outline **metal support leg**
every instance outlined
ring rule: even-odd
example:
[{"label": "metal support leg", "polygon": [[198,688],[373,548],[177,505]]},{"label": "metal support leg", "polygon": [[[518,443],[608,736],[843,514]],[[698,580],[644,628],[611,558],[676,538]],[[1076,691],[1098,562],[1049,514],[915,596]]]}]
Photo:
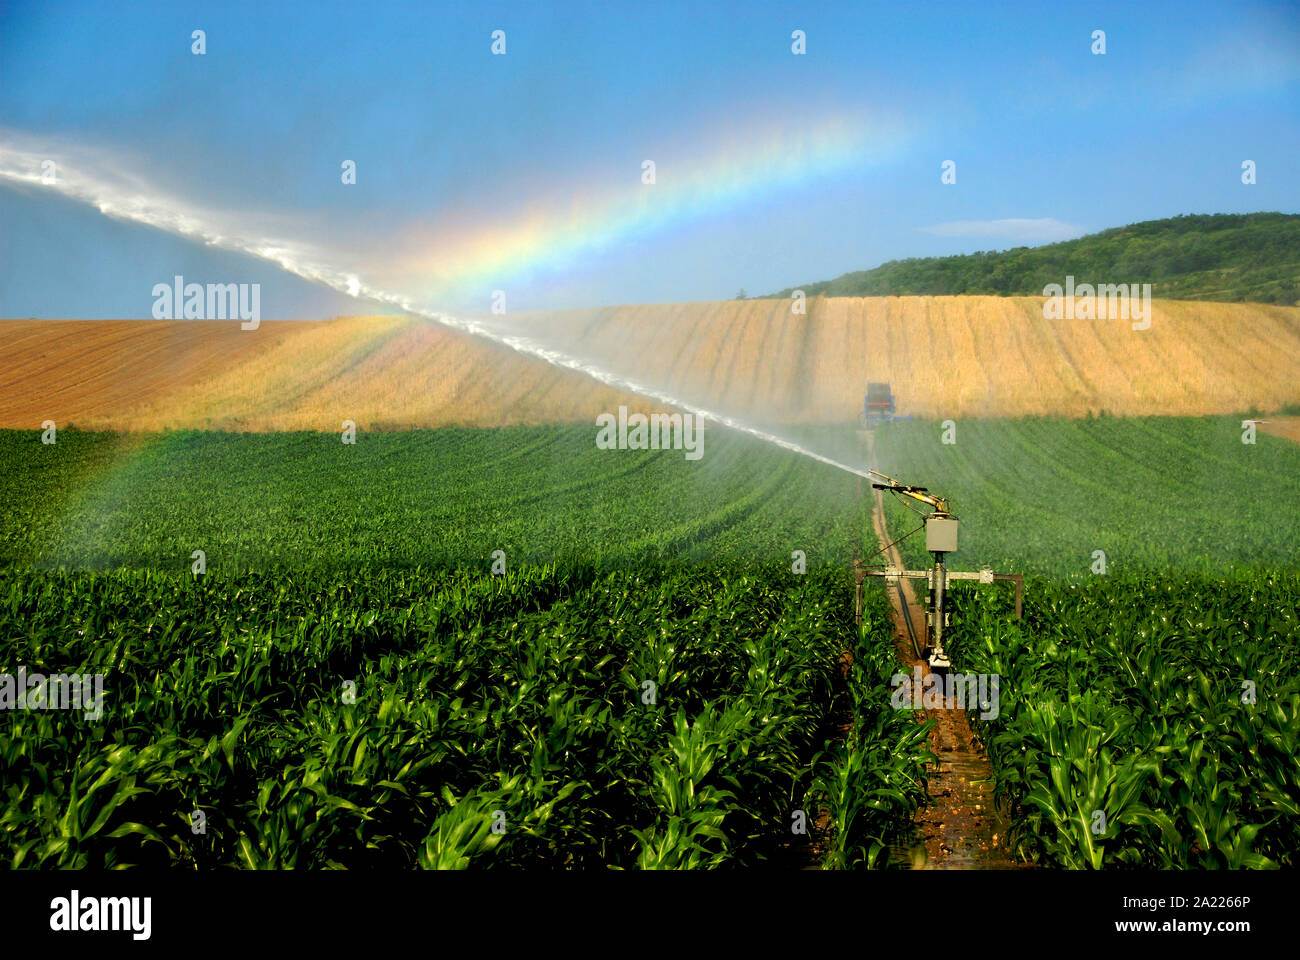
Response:
[{"label": "metal support leg", "polygon": [[935,563],[933,570],[932,602],[933,626],[932,635],[933,639],[929,662],[931,669],[945,669],[951,666],[943,647],[943,633],[945,613],[946,573],[942,552],[934,552]]}]

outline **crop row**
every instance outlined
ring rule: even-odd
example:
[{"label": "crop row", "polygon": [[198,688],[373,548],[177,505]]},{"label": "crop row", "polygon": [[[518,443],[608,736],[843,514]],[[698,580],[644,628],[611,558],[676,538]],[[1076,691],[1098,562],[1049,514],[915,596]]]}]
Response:
[{"label": "crop row", "polygon": [[101,717],[74,710],[0,711],[0,832],[13,867],[115,867],[130,864],[249,867],[693,867],[757,863],[801,839],[792,825],[816,820],[824,808],[841,827],[836,864],[883,863],[882,847],[915,806],[924,746],[898,740],[918,726],[876,705],[851,742],[819,758],[836,692],[839,657],[855,640],[845,571],[811,567],[807,575],[710,572],[625,573],[545,566],[497,576],[421,570],[194,579],[155,572],[9,572],[0,577],[0,672],[103,674],[106,694]]},{"label": "crop row", "polygon": [[[1300,445],[1260,433],[1253,444],[1242,443],[1240,418],[1100,418],[1074,421],[1042,418],[956,422],[946,444],[942,424],[916,421],[882,425],[875,438],[880,469],[952,498],[952,511],[961,519],[959,550],[948,559],[952,568],[992,567],[1000,571],[1075,577],[1173,570],[1211,575],[1233,570],[1295,569],[1300,513],[1278,507],[1300,501]],[[895,537],[916,527],[920,519],[887,496],[888,521]],[[927,562],[920,535],[903,545],[908,564]]]},{"label": "crop row", "polygon": [[1170,576],[1065,583],[1036,579],[1027,584],[1024,621],[1011,620],[1008,593],[976,588],[958,589],[949,646],[957,670],[1000,676],[1000,709],[996,717],[977,724],[988,750],[999,791],[1015,808],[1015,845],[1028,858],[1063,867],[1262,868],[1300,865],[1300,627],[1295,606],[1300,580],[1293,572],[1222,579]]},{"label": "crop row", "polygon": [[848,563],[859,524],[853,476],[726,431],[709,432],[704,458],[687,462],[680,451],[599,450],[594,446],[594,427],[518,428],[494,430],[447,430],[360,435],[352,446],[333,434],[174,433],[135,437],[62,431],[54,445],[42,445],[37,431],[0,431],[0,499],[0,563],[83,569],[131,568],[186,572],[194,550],[203,550],[209,572],[229,575],[252,570],[443,568],[489,570],[494,550],[502,552],[507,569],[526,564],[588,562],[609,569],[668,563],[751,562],[792,566],[792,552],[801,550],[808,563]]}]

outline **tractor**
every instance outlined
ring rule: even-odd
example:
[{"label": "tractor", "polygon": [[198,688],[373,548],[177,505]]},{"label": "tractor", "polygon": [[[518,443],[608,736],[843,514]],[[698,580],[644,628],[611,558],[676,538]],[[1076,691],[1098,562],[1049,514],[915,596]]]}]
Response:
[{"label": "tractor", "polygon": [[863,423],[870,423],[880,421],[889,421],[894,419],[894,396],[891,391],[889,382],[868,382],[863,411]]}]

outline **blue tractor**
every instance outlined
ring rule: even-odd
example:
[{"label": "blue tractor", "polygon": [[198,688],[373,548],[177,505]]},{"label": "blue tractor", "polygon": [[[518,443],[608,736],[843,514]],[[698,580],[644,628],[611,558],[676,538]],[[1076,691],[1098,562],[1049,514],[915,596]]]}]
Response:
[{"label": "blue tractor", "polygon": [[889,421],[894,419],[894,396],[891,391],[889,382],[868,382],[863,412],[863,420],[867,423],[882,421]]}]

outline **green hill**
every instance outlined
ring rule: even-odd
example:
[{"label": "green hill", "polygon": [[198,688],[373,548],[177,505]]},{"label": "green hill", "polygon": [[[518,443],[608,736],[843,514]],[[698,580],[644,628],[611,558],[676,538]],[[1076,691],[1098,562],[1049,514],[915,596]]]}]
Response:
[{"label": "green hill", "polygon": [[1079,282],[1152,283],[1155,297],[1219,301],[1250,301],[1292,305],[1300,301],[1300,215],[1257,213],[1241,215],[1187,215],[1133,224],[1050,245],[946,257],[914,258],[887,262],[878,267],[782,291],[772,296],[786,297],[799,288],[807,295],[850,296],[989,294],[1039,296],[1048,283],[1063,283],[1067,273]]}]

